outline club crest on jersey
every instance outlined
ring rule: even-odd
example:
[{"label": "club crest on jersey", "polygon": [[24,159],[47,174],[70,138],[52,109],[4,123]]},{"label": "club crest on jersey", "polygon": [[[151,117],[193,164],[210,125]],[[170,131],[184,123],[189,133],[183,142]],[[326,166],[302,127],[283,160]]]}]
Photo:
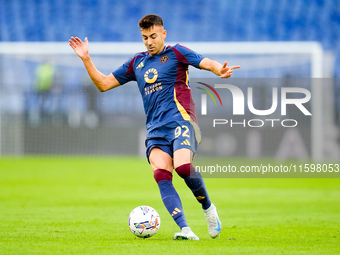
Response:
[{"label": "club crest on jersey", "polygon": [[166,55],[162,57],[161,56],[160,61],[162,63],[164,63],[168,61],[169,57],[170,56]]},{"label": "club crest on jersey", "polygon": [[150,68],[152,69],[147,70],[144,75],[144,78],[147,83],[153,83],[157,80],[158,74],[157,70],[154,68]]}]

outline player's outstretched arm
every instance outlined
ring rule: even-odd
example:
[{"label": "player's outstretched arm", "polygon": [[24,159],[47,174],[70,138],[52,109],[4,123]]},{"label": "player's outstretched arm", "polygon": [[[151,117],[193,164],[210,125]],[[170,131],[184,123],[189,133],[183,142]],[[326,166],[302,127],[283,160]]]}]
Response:
[{"label": "player's outstretched arm", "polygon": [[69,44],[75,52],[82,60],[89,75],[92,80],[98,89],[101,92],[109,90],[120,85],[120,84],[117,79],[116,79],[112,73],[111,74],[106,76],[99,71],[95,66],[90,57],[89,52],[89,45],[87,37],[85,39],[85,43],[83,43],[81,39],[77,37],[71,37],[70,41],[69,39]]},{"label": "player's outstretched arm", "polygon": [[210,71],[219,76],[222,78],[227,78],[231,77],[233,70],[233,69],[237,69],[241,67],[239,66],[227,66],[227,62],[223,62],[225,63],[223,65],[216,61],[212,60],[209,59],[209,58],[205,58],[200,62],[199,67],[202,69]]}]

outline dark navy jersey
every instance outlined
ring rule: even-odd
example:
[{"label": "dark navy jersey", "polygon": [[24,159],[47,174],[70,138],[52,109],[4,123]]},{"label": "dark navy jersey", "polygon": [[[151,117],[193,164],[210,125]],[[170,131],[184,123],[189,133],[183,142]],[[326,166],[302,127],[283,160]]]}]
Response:
[{"label": "dark navy jersey", "polygon": [[138,86],[143,99],[144,108],[146,116],[146,126],[148,131],[173,121],[192,121],[197,122],[195,110],[195,105],[192,99],[188,76],[188,66],[191,65],[197,68],[204,57],[201,55],[183,46],[177,44],[174,46],[166,46],[161,53],[153,56],[146,52],[138,53],[112,73],[121,85],[130,81],[137,81]]}]

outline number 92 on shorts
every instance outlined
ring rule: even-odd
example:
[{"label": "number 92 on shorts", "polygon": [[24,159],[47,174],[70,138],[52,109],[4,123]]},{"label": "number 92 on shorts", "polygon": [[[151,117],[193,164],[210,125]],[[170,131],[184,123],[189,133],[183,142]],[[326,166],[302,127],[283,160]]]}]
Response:
[{"label": "number 92 on shorts", "polygon": [[150,150],[154,148],[159,148],[173,157],[173,152],[179,149],[183,148],[187,148],[191,150],[195,156],[197,148],[201,141],[201,132],[196,122],[190,121],[174,121],[148,131],[145,142],[146,148],[146,155],[149,159]]}]

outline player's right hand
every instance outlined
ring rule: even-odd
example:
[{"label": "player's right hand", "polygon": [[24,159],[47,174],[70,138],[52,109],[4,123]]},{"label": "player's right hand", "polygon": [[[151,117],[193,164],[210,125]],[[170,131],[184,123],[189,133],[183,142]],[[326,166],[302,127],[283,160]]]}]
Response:
[{"label": "player's right hand", "polygon": [[73,35],[70,40],[69,38],[69,44],[73,49],[78,56],[82,59],[86,59],[89,55],[89,45],[87,37],[85,37],[85,43],[83,43],[81,39],[77,37],[73,37]]}]

